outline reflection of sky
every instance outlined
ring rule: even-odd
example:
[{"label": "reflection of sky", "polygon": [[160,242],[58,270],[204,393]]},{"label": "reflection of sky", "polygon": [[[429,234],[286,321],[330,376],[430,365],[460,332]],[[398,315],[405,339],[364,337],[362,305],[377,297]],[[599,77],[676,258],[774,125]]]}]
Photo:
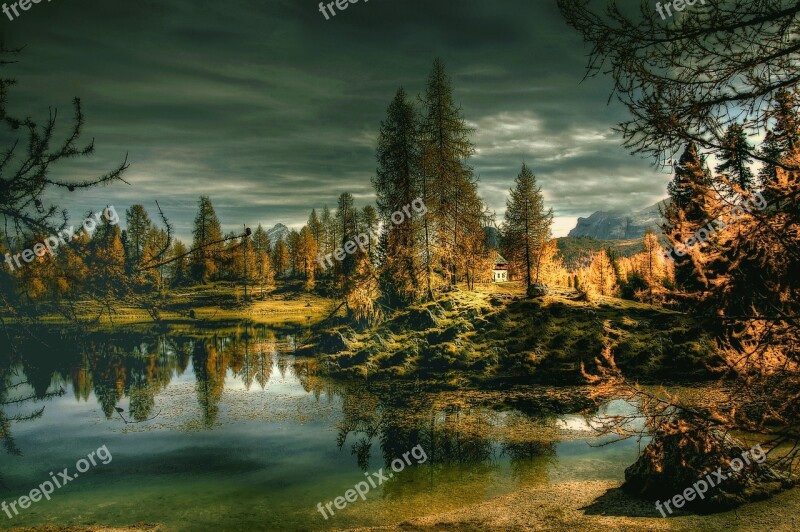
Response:
[{"label": "reflection of sky", "polygon": [[[13,433],[24,456],[0,455],[0,466],[7,488],[0,488],[0,500],[12,500],[49,478],[49,471],[74,470],[75,461],[105,444],[114,458],[110,464],[95,467],[55,494],[52,501],[36,505],[14,520],[15,526],[46,521],[81,522],[88,520],[126,525],[137,521],[165,522],[179,530],[186,518],[220,529],[240,529],[251,520],[282,520],[288,529],[322,525],[314,514],[316,502],[331,500],[364,478],[349,447],[362,435],[349,435],[342,450],[336,446],[337,426],[342,420],[342,396],[305,392],[288,362],[283,378],[274,356],[272,372],[265,390],[255,381],[248,392],[240,379],[228,371],[215,428],[205,429],[196,393],[196,381],[191,365],[155,398],[154,412],[163,412],[147,423],[126,425],[117,415],[107,421],[93,393],[87,401],[76,401],[70,384],[63,396],[46,402],[43,419],[14,425]],[[525,485],[585,479],[621,480],[624,468],[635,459],[636,446],[633,442],[599,448],[589,446],[586,440],[573,440],[555,444],[557,460],[543,455],[512,464],[498,442],[492,442],[492,459],[483,464],[428,464],[404,470],[392,484],[370,493],[368,501],[348,509],[332,526],[395,522],[417,514],[423,508],[432,513],[482,501]],[[378,441],[373,441],[369,472],[385,466]],[[565,424],[577,427],[575,418],[566,415]],[[128,412],[128,398],[119,404]],[[501,416],[510,423],[516,416]],[[30,404],[20,410],[30,412]]]}]

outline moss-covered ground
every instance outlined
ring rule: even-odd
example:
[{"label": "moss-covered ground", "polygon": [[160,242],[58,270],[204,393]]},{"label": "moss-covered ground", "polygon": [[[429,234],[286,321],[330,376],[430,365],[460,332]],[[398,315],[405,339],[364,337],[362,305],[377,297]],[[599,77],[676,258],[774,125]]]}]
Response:
[{"label": "moss-covered ground", "polygon": [[346,326],[324,331],[314,338],[314,344],[306,346],[304,353],[321,355],[321,361],[331,374],[340,376],[420,378],[436,377],[457,384],[463,379],[554,384],[576,384],[584,381],[581,368],[592,371],[605,346],[611,346],[617,365],[627,377],[637,381],[694,380],[709,376],[706,364],[714,355],[703,330],[685,315],[658,307],[609,297],[599,297],[590,302],[584,301],[571,289],[551,288],[550,294],[539,298],[527,298],[520,284],[508,283],[477,291],[455,290],[444,294],[438,300],[414,306],[394,314],[386,321],[375,327],[359,330]]}]

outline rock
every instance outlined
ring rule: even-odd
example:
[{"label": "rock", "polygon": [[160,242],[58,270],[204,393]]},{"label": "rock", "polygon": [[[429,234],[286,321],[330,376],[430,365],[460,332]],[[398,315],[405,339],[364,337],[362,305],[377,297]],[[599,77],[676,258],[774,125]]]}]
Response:
[{"label": "rock", "polygon": [[[712,479],[716,478],[712,472],[720,468],[724,474],[730,476],[713,487],[709,487],[705,497],[687,504],[686,508],[706,511],[729,509],[750,501],[766,498],[792,486],[793,482],[787,477],[763,463],[756,463],[762,456],[757,448],[752,454],[748,446],[719,429],[713,429],[705,433],[695,432],[661,431],[646,448],[637,461],[626,469],[623,489],[633,494],[653,499],[666,500],[680,494],[708,475]],[[736,473],[732,463],[736,458],[735,464],[742,463],[744,467]],[[747,453],[750,464],[743,463],[742,453]],[[675,429],[675,424],[669,424],[669,429]]]},{"label": "rock", "polygon": [[413,309],[408,313],[407,324],[412,330],[419,331],[435,328],[439,323],[436,318],[429,309]]},{"label": "rock", "polygon": [[376,332],[371,336],[370,341],[384,348],[388,348],[388,342],[377,332]]},{"label": "rock", "polygon": [[350,343],[340,331],[333,331],[331,332],[325,332],[321,334],[318,344],[320,350],[326,354],[335,354],[350,349]]},{"label": "rock", "polygon": [[461,321],[446,329],[440,332],[438,331],[432,331],[427,337],[428,345],[435,345],[447,342],[454,342],[458,336],[473,329],[473,326],[466,322]]},{"label": "rock", "polygon": [[527,292],[528,297],[533,298],[541,297],[545,296],[549,294],[549,289],[545,284],[539,283],[535,283],[528,287]]}]

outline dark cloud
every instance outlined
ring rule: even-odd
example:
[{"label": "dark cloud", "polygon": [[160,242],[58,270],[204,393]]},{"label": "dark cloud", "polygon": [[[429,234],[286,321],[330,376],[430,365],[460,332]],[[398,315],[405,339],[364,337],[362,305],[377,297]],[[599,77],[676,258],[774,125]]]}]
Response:
[{"label": "dark cloud", "polygon": [[582,82],[585,59],[584,43],[562,21],[554,2],[451,0],[362,0],[326,22],[313,0],[277,0],[95,2],[54,0],[37,4],[14,21],[2,20],[7,46],[26,46],[20,62],[7,69],[20,81],[11,98],[12,108],[39,119],[47,115],[49,106],[58,106],[65,126],[71,97],[81,96],[87,117],[86,138],[96,138],[97,151],[94,159],[64,166],[60,172],[78,178],[108,170],[128,154],[132,166],[125,177],[132,183],[52,198],[79,212],[112,204],[121,209],[140,201],[153,210],[157,199],[184,239],[188,236],[198,195],[210,195],[227,230],[247,224],[303,223],[312,207],[333,206],[340,191],[349,191],[364,204],[371,199],[370,177],[375,167],[374,147],[378,126],[398,85],[415,95],[421,92],[434,56],[445,59],[466,118],[476,129],[477,153],[472,163],[481,178],[481,192],[490,207],[502,215],[506,193],[524,160],[533,168],[557,217],[556,234],[563,234],[581,217],[599,209],[644,207],[662,198],[668,176],[653,169],[648,161],[629,156],[609,128],[626,117],[619,106],[606,106],[609,84],[604,78]]}]

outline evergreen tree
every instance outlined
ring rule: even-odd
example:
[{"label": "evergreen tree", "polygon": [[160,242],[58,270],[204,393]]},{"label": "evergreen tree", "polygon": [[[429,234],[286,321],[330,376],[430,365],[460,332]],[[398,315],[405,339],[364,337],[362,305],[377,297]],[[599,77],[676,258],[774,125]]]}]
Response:
[{"label": "evergreen tree", "polygon": [[378,232],[380,220],[376,209],[371,205],[367,205],[362,208],[358,219],[359,223],[358,234],[364,234],[368,236],[367,253],[371,263],[374,262],[378,244],[376,236]]},{"label": "evergreen tree", "polygon": [[553,220],[552,209],[545,209],[543,196],[532,171],[524,163],[516,179],[514,188],[510,190],[510,196],[507,202],[503,232],[504,249],[507,259],[521,265],[527,288],[539,280],[542,253],[551,237],[551,228]]},{"label": "evergreen tree", "polygon": [[208,196],[201,196],[199,202],[199,210],[194,223],[193,237],[193,250],[191,262],[192,276],[197,282],[204,283],[217,277],[219,270],[220,255],[222,251],[222,246],[221,242],[222,236],[221,226]]},{"label": "evergreen tree", "polygon": [[[663,230],[678,251],[674,257],[676,278],[677,283],[683,288],[694,291],[700,290],[704,286],[703,275],[699,272],[691,255],[682,248],[685,244],[697,231],[722,214],[718,201],[712,189],[712,180],[703,158],[699,154],[694,143],[689,143],[676,166],[673,181],[668,184],[668,191],[672,201],[664,213],[665,223]],[[693,252],[699,256],[702,250],[695,248]]]},{"label": "evergreen tree", "polygon": [[310,231],[316,243],[322,242],[323,234],[323,224],[317,215],[316,210],[312,209],[311,213],[308,219],[307,226]]},{"label": "evergreen tree", "polygon": [[238,244],[236,250],[236,277],[244,286],[246,298],[252,296],[252,287],[256,282],[258,275],[258,258],[252,236],[245,233],[238,240]]},{"label": "evergreen tree", "polygon": [[263,228],[260,223],[252,235],[254,247],[256,252],[265,252],[269,253],[271,250],[271,244],[268,233]]},{"label": "evergreen tree", "polygon": [[185,245],[177,239],[173,244],[170,255],[174,260],[169,265],[169,277],[173,286],[182,286],[187,285],[190,279],[189,262],[187,254],[188,251]]},{"label": "evergreen tree", "polygon": [[779,140],[772,131],[767,131],[764,142],[763,142],[759,151],[759,155],[768,161],[762,165],[758,173],[759,179],[759,183],[762,189],[767,189],[771,184],[776,182],[777,178],[777,173],[778,163],[782,160],[783,154]]},{"label": "evergreen tree", "polygon": [[767,116],[772,121],[773,129],[767,131],[759,153],[766,160],[759,172],[760,183],[764,190],[765,196],[771,204],[773,200],[771,189],[778,178],[778,168],[785,162],[786,158],[791,158],[800,144],[800,113],[798,109],[798,100],[796,92],[784,88],[778,91]]},{"label": "evergreen tree", "polygon": [[[162,256],[169,244],[167,232],[151,226],[145,237],[145,245],[140,257],[139,266],[147,266],[157,264],[163,258]],[[160,289],[163,285],[163,273],[164,266],[157,266],[159,267],[145,269],[134,276],[135,283],[141,288],[150,289]]]},{"label": "evergreen tree", "polygon": [[410,218],[396,226],[390,219],[393,213],[402,211],[403,207],[411,204],[422,192],[421,188],[419,135],[416,112],[401,87],[387,109],[387,117],[381,124],[378,140],[377,155],[378,167],[372,180],[376,191],[378,211],[382,219],[387,236],[383,252],[386,258],[382,274],[383,288],[390,302],[407,303],[414,301],[421,295],[418,277],[422,273],[425,277],[425,290],[431,291],[430,270],[421,271],[419,262],[420,246],[424,244],[421,225]]},{"label": "evergreen tree", "polygon": [[128,277],[126,273],[125,252],[122,242],[120,229],[118,225],[112,225],[105,219],[100,227],[96,229],[89,245],[90,254],[87,265],[92,272],[91,285],[95,294],[101,297],[121,296],[127,293],[129,289]]},{"label": "evergreen tree", "polygon": [[262,296],[266,285],[272,282],[272,277],[270,256],[271,250],[271,245],[269,237],[267,233],[260,224],[253,234],[253,240],[256,265],[256,275],[255,280],[259,285]]},{"label": "evergreen tree", "polygon": [[724,149],[719,155],[721,162],[716,168],[716,172],[725,176],[732,184],[749,193],[754,185],[754,177],[749,165],[753,162],[749,155],[754,148],[747,142],[747,135],[740,124],[732,124],[726,132],[723,142]]},{"label": "evergreen tree", "polygon": [[[338,236],[339,234],[336,219],[334,215],[332,215],[328,207],[324,205],[321,220],[324,235],[323,239],[324,243],[321,253],[324,255],[331,253],[339,246]],[[332,276],[336,269],[336,268],[331,268],[325,271]]]},{"label": "evergreen tree", "polygon": [[289,266],[289,252],[285,241],[283,237],[280,237],[273,248],[273,252],[272,263],[274,266],[275,277],[284,277]]},{"label": "evergreen tree", "polygon": [[295,229],[291,229],[287,237],[286,241],[289,259],[289,266],[291,270],[291,275],[294,277],[298,276],[302,270],[302,265],[300,245],[300,233]]},{"label": "evergreen tree", "polygon": [[[425,267],[429,285],[432,275],[433,261],[441,263],[452,284],[458,280],[458,264],[463,261],[463,248],[460,241],[465,234],[465,225],[471,232],[481,225],[474,220],[483,213],[478,211],[477,184],[472,169],[467,163],[475,150],[470,138],[472,130],[468,128],[459,108],[454,100],[451,83],[445,72],[444,64],[440,59],[436,59],[422,100],[424,108],[420,127],[421,145],[421,165],[422,173],[421,188],[424,201],[431,210],[432,227],[428,227],[428,217],[425,217]],[[464,218],[473,218],[468,224]]]},{"label": "evergreen tree", "polygon": [[794,153],[797,148],[800,148],[800,114],[798,111],[798,100],[797,93],[793,90],[782,88],[777,93],[768,117],[774,121],[773,133],[780,149],[781,153],[788,156]]},{"label": "evergreen tree", "polygon": [[237,267],[238,254],[241,252],[237,240],[237,236],[234,231],[230,231],[224,235],[224,241],[216,258],[215,263],[217,268],[215,278],[233,281],[239,279]]},{"label": "evergreen tree", "polygon": [[135,204],[126,210],[125,252],[128,259],[129,271],[133,272],[141,265],[152,227],[152,223],[149,215],[143,205]]},{"label": "evergreen tree", "polygon": [[[345,192],[340,195],[338,201],[338,206],[335,218],[340,240],[336,246],[344,248],[348,242],[356,239],[358,232],[357,211],[354,205],[353,196],[349,193]],[[342,287],[346,284],[353,270],[355,262],[353,254],[347,254],[343,260],[339,262],[342,279]]]}]

